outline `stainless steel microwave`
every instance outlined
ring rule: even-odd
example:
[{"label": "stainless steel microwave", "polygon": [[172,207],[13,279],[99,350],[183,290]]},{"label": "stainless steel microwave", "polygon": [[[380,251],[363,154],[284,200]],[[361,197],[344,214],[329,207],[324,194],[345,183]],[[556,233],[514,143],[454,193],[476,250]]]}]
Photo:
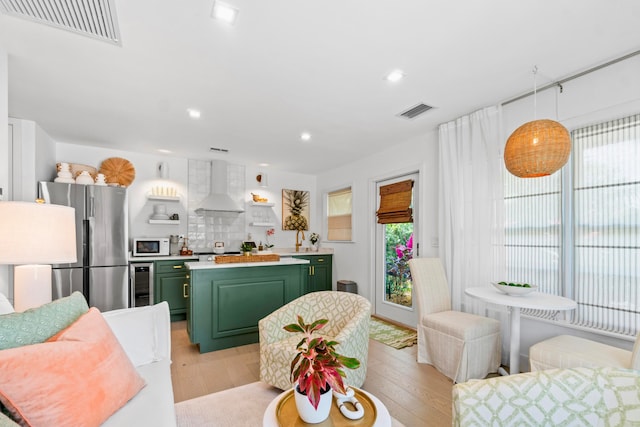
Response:
[{"label": "stainless steel microwave", "polygon": [[170,247],[169,238],[134,238],[133,241],[133,251],[132,249],[133,256],[168,256],[170,253]]}]

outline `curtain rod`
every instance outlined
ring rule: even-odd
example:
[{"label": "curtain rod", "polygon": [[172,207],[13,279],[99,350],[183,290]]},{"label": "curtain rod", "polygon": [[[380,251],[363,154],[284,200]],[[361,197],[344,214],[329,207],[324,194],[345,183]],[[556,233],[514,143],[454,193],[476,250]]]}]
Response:
[{"label": "curtain rod", "polygon": [[573,75],[568,77],[548,84],[544,86],[539,88],[535,91],[532,91],[508,100],[501,103],[501,107],[532,95],[536,92],[540,92],[556,86],[561,86],[562,84],[575,79],[623,61],[640,54],[640,50],[637,50],[628,54],[610,61]]}]

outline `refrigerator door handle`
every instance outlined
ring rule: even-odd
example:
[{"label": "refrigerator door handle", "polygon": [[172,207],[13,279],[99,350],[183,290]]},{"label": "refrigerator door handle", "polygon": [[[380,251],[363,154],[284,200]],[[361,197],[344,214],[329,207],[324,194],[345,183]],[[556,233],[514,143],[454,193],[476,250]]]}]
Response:
[{"label": "refrigerator door handle", "polygon": [[82,248],[83,266],[88,266],[90,257],[89,248],[90,220],[82,220],[82,234],[83,232],[82,241]]},{"label": "refrigerator door handle", "polygon": [[92,217],[91,218],[95,217],[95,199],[92,195],[90,198],[89,196],[89,204],[88,217]]}]

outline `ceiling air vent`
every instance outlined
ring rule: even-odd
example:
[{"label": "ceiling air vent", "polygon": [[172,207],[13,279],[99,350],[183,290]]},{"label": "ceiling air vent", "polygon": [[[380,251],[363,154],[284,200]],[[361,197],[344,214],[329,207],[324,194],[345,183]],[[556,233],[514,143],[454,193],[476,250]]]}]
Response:
[{"label": "ceiling air vent", "polygon": [[433,108],[432,106],[427,105],[423,103],[421,103],[417,105],[397,115],[408,119],[412,119],[420,115]]},{"label": "ceiling air vent", "polygon": [[209,150],[210,152],[227,153],[229,152],[229,149],[216,147],[210,147]]},{"label": "ceiling air vent", "polygon": [[94,0],[90,1],[82,0],[0,0],[0,11],[10,15],[63,29],[116,44],[121,45],[119,30],[117,22],[114,0]]}]

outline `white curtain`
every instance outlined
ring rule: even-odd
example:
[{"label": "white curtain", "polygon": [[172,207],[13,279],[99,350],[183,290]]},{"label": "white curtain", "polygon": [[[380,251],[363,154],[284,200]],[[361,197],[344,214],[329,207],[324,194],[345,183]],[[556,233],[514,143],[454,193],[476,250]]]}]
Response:
[{"label": "white curtain", "polygon": [[501,107],[493,106],[475,112],[439,126],[439,208],[440,257],[443,263],[451,289],[453,309],[482,314],[482,304],[463,293],[467,287],[490,286],[490,282],[504,280],[504,253],[503,238],[504,234],[503,193],[503,150],[505,141],[501,134]]}]

